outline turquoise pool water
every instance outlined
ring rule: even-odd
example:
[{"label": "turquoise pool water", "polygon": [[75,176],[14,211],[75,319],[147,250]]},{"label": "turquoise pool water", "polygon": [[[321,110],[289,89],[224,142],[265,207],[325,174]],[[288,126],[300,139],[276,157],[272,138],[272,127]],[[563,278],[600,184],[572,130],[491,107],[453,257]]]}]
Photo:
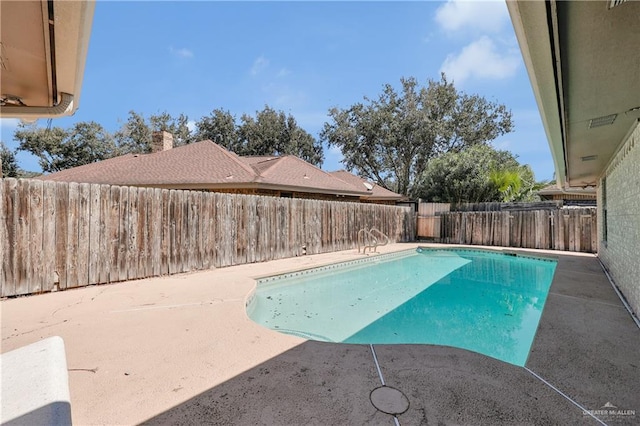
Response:
[{"label": "turquoise pool water", "polygon": [[284,275],[259,280],[256,290],[247,304],[248,315],[256,322],[272,329],[314,340],[333,342],[377,344],[433,344],[457,347],[477,352],[524,367],[539,321],[557,263],[552,260],[510,255],[478,250],[418,249]]}]

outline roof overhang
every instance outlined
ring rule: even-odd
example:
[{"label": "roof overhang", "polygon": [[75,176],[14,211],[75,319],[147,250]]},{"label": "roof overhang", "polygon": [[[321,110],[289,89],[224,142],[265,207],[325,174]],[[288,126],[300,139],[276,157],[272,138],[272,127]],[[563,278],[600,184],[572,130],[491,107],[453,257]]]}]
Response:
[{"label": "roof overhang", "polygon": [[315,194],[319,194],[350,197],[363,197],[365,193],[332,189],[318,188],[300,186],[275,184],[256,182],[209,183],[158,183],[154,182],[142,183],[122,183],[123,185],[145,187],[155,187],[167,189],[181,189],[200,190],[204,189],[211,190],[229,190],[242,189],[265,190],[293,192]]},{"label": "roof overhang", "polygon": [[42,0],[38,1],[0,1],[0,53],[1,87],[0,117],[30,119],[59,117],[73,114],[78,107],[95,5],[95,1],[81,1]]},{"label": "roof overhang", "polygon": [[636,52],[640,44],[639,1],[622,2],[609,0],[587,1],[525,1],[507,0],[508,9],[529,75],[555,165],[558,186],[584,187],[596,185],[597,181],[640,115],[640,55]]}]

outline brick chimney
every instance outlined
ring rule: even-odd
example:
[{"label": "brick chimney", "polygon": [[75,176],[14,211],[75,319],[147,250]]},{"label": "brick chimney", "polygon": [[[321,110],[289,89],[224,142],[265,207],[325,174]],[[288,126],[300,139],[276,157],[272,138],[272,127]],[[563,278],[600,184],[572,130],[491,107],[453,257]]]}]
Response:
[{"label": "brick chimney", "polygon": [[173,136],[171,133],[164,131],[157,132],[153,132],[152,136],[151,151],[153,153],[169,150],[173,148]]}]

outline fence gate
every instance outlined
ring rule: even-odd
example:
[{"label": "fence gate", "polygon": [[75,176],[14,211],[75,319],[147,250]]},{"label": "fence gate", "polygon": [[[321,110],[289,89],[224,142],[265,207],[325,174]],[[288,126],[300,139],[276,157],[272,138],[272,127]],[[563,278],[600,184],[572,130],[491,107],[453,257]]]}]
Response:
[{"label": "fence gate", "polygon": [[450,203],[421,203],[419,205],[417,224],[417,233],[419,238],[432,238],[441,239],[441,216],[435,214],[441,212],[450,212]]}]

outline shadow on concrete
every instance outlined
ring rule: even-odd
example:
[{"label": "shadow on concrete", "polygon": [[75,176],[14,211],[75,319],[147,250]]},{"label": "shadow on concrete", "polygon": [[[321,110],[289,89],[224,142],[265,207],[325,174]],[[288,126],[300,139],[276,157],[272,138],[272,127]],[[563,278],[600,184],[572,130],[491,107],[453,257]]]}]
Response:
[{"label": "shadow on concrete", "polygon": [[[409,400],[409,409],[398,417],[400,424],[413,425],[442,424],[471,424],[478,425],[515,424],[548,425],[571,424],[639,424],[640,415],[640,333],[614,292],[595,258],[558,255],[559,263],[526,367],[522,368],[462,349],[428,345],[375,345],[376,352],[386,384],[400,390]],[[148,420],[144,424],[278,425],[370,424],[394,425],[393,417],[376,410],[369,400],[370,392],[381,385],[369,346],[326,343],[308,341],[186,401]],[[599,414],[600,422],[588,414],[584,410],[602,410],[610,405],[615,406],[619,414]]]},{"label": "shadow on concrete", "polygon": [[43,425],[47,424],[63,426],[72,424],[71,417],[71,407],[69,403],[65,401],[57,401],[45,405],[22,415],[13,419],[1,422],[3,426],[24,426]]}]

